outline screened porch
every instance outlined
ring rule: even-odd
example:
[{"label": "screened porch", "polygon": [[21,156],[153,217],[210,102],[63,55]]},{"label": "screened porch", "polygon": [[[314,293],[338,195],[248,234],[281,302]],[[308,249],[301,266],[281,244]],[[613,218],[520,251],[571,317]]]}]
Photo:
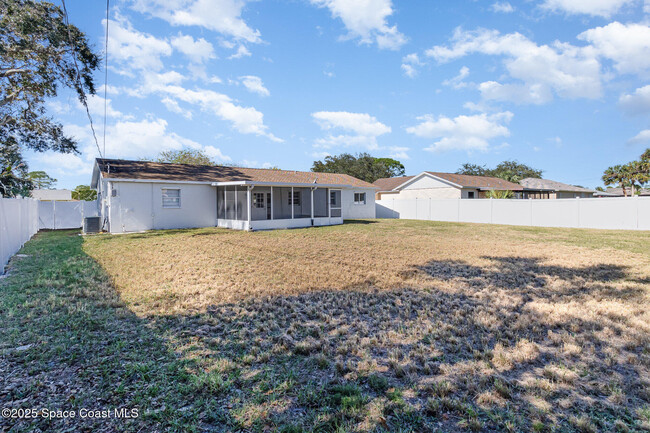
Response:
[{"label": "screened porch", "polygon": [[342,224],[341,201],[341,189],[329,188],[321,186],[291,186],[247,185],[216,185],[217,195],[217,226],[245,230],[258,230],[278,228],[289,228],[338,224]]}]

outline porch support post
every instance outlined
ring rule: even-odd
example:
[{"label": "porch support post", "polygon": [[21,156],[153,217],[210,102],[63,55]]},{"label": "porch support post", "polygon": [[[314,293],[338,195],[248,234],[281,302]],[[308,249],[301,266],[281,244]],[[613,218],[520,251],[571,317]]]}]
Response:
[{"label": "porch support post", "polygon": [[271,190],[271,194],[270,192],[271,201],[269,205],[271,209],[271,220],[275,219],[274,218],[274,212],[273,205],[274,199],[273,190],[273,186],[271,186],[270,188]]},{"label": "porch support post", "polygon": [[289,202],[290,202],[291,210],[291,219],[294,219],[294,188],[292,185],[291,190],[291,194]]},{"label": "porch support post", "polygon": [[331,218],[331,191],[329,188],[325,191],[327,191],[326,198],[328,205],[328,218]]},{"label": "porch support post", "polygon": [[237,220],[238,220],[238,207],[237,202],[238,196],[237,198],[238,190],[237,192],[237,187],[235,184],[234,189],[234,208],[235,212],[234,219]]},{"label": "porch support post", "polygon": [[311,188],[311,218],[313,221],[314,217],[314,190],[317,188]]},{"label": "porch support post", "polygon": [[252,229],[251,228],[251,191],[253,187],[248,185],[247,190],[247,222],[248,230]]}]

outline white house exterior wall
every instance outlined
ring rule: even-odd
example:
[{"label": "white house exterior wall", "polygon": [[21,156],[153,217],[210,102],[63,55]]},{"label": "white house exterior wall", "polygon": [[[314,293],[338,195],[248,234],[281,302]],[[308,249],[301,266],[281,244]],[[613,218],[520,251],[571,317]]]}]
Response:
[{"label": "white house exterior wall", "polygon": [[395,194],[386,195],[381,198],[394,199],[396,200],[401,199],[448,199],[452,198],[456,199],[461,198],[461,189],[454,187],[447,186],[445,187],[426,189],[404,189]]},{"label": "white house exterior wall", "polygon": [[[341,201],[342,203],[342,215],[343,219],[365,219],[369,218],[374,219],[376,215],[375,200],[375,189],[369,189],[359,188],[357,189],[343,189]],[[354,204],[354,193],[366,193],[366,204]]]},{"label": "white house exterior wall", "polygon": [[385,195],[385,198],[396,199],[421,199],[438,198],[442,199],[451,198],[461,198],[461,189],[439,180],[428,176],[422,176],[422,177],[412,182],[405,186],[396,194]]},{"label": "white house exterior wall", "polygon": [[[108,190],[110,205],[110,232],[115,233],[140,231],[154,229],[166,229],[208,227],[216,225],[216,189],[210,185],[196,184],[129,182],[113,181],[111,187],[117,192],[114,197]],[[162,208],[162,190],[165,188],[180,189],[180,208]]]}]

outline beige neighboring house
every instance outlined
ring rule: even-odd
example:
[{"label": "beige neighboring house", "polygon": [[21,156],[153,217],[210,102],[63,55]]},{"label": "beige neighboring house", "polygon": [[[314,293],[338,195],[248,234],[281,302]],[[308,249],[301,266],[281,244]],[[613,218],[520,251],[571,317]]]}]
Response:
[{"label": "beige neighboring house", "polygon": [[580,187],[546,179],[532,178],[525,178],[520,181],[520,185],[524,187],[524,198],[539,199],[551,199],[574,198],[593,198],[595,190]]},{"label": "beige neighboring house", "polygon": [[513,191],[517,195],[524,191],[522,186],[499,178],[484,176],[476,176],[426,171],[414,176],[408,176],[378,179],[373,184],[380,189],[376,194],[376,199],[426,199],[430,198],[441,199],[456,199],[460,198],[464,199],[485,198],[487,191],[494,190],[502,191],[507,190]]},{"label": "beige neighboring house", "polygon": [[71,201],[73,200],[71,195],[72,191],[67,189],[36,189],[31,191],[31,197],[37,199],[41,201]]}]

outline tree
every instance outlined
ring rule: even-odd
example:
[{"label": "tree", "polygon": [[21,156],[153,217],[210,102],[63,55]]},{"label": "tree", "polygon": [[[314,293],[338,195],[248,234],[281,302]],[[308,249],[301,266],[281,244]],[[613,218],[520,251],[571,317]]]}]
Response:
[{"label": "tree", "polygon": [[56,96],[61,86],[73,89],[81,101],[85,101],[86,93],[95,94],[92,72],[99,67],[99,58],[92,51],[84,33],[74,26],[66,24],[65,12],[51,3],[29,0],[0,0],[0,144],[5,150],[1,156],[11,155],[10,159],[0,161],[3,168],[3,183],[10,179],[21,184],[22,188],[31,186],[25,177],[27,166],[22,164],[19,168],[12,168],[16,157],[21,158],[22,149],[29,148],[42,153],[49,150],[67,153],[78,153],[77,143],[63,133],[62,125],[47,115],[44,104],[46,99]]},{"label": "tree", "polygon": [[51,189],[57,181],[57,179],[50,177],[46,172],[42,171],[32,171],[27,174],[27,176],[31,181],[35,189]]},{"label": "tree", "polygon": [[0,196],[5,197],[28,196],[30,190],[34,188],[31,181],[27,176],[27,165],[23,159],[17,144],[12,144],[4,145],[0,146]]},{"label": "tree", "polygon": [[210,157],[201,150],[191,149],[184,149],[180,150],[161,151],[155,162],[172,163],[194,165],[219,165],[212,161]]},{"label": "tree", "polygon": [[462,164],[461,168],[456,171],[456,174],[470,175],[479,176],[486,176],[488,171],[489,171],[484,164],[482,167],[476,164],[468,163],[464,163],[466,164]]},{"label": "tree", "polygon": [[461,167],[456,173],[461,174],[481,176],[490,176],[500,178],[515,183],[519,183],[522,179],[531,177],[534,178],[541,178],[543,170],[539,170],[513,160],[514,161],[504,161],[500,163],[493,169],[489,169],[485,165],[481,166],[475,164],[467,163],[463,164]]},{"label": "tree", "polygon": [[485,193],[487,198],[498,199],[509,199],[513,197],[514,195],[513,191],[507,190],[489,190]]},{"label": "tree", "polygon": [[628,174],[625,169],[623,165],[616,165],[606,169],[602,177],[603,182],[606,186],[614,184],[618,185],[622,188],[624,196],[627,197],[627,187],[629,184],[628,178]]},{"label": "tree", "polygon": [[632,197],[641,187],[650,182],[650,147],[641,155],[639,160],[630,162],[623,165],[616,165],[606,169],[602,177],[605,185],[609,185],[613,184],[618,185],[623,189],[624,196],[627,197],[627,187],[630,187]]},{"label": "tree", "polygon": [[97,191],[91,188],[87,185],[79,185],[71,192],[72,199],[77,200],[88,201],[92,201],[97,199]]},{"label": "tree", "polygon": [[376,181],[377,179],[404,175],[405,169],[402,163],[394,159],[388,158],[376,158],[367,153],[361,153],[356,156],[346,153],[339,155],[325,157],[324,161],[314,161],[311,171],[315,172],[338,173],[347,174],[370,183]]}]

